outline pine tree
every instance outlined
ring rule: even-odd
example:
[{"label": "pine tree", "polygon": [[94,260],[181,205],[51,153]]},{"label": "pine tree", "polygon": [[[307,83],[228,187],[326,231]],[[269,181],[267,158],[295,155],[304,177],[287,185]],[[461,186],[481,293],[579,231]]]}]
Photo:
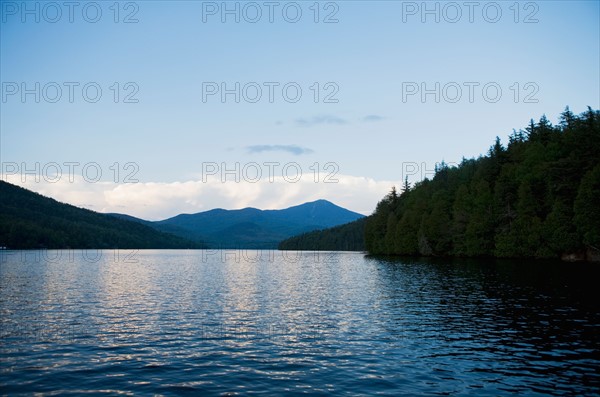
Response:
[{"label": "pine tree", "polygon": [[406,175],[405,178],[403,186],[401,191],[401,195],[405,195],[406,194],[410,191],[411,187],[409,181],[408,183],[408,178]]},{"label": "pine tree", "polygon": [[577,196],[574,204],[575,218],[578,230],[583,237],[583,243],[599,251],[600,251],[600,164],[588,172],[581,181]]},{"label": "pine tree", "polygon": [[600,141],[600,111],[590,109],[579,115],[574,115],[567,107],[560,117],[560,124],[554,127],[544,114],[536,124],[532,119],[526,129],[515,131],[510,135],[507,147],[503,147],[498,136],[486,155],[475,159],[463,159],[459,167],[449,168],[444,161],[437,166],[435,176],[410,186],[406,177],[399,198],[394,188],[379,204],[374,214],[367,222],[368,249],[372,252],[417,255],[447,255],[517,257],[559,257],[565,253],[580,251],[583,247],[600,248]]}]

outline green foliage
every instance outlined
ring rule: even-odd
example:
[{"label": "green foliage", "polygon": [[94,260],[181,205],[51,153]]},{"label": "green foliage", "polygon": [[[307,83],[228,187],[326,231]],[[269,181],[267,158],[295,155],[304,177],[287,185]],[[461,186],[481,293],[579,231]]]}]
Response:
[{"label": "green foliage", "polygon": [[365,231],[366,218],[361,218],[353,222],[332,228],[310,232],[284,240],[279,245],[279,250],[306,250],[329,251],[365,251],[365,243],[364,239]]},{"label": "green foliage", "polygon": [[583,242],[597,249],[600,247],[600,164],[588,172],[581,181],[575,203],[575,215],[576,225],[579,232],[583,237]]},{"label": "green foliage", "polygon": [[160,248],[203,248],[202,244],[196,243],[165,233],[160,232],[146,225],[140,223],[90,211],[59,202],[5,182],[0,181],[0,245],[13,249],[52,248],[56,249],[71,248],[125,249]]},{"label": "green foliage", "polygon": [[532,120],[524,131],[513,131],[505,148],[497,137],[486,156],[475,159],[464,159],[458,167],[439,166],[433,179],[418,183],[412,188],[403,188],[401,196],[395,196],[395,190],[386,196],[378,205],[373,215],[368,218],[365,227],[365,241],[367,250],[373,254],[522,257],[558,257],[566,253],[582,252],[587,248],[600,248],[600,145],[600,112],[591,109],[580,115],[575,115],[567,108],[560,117],[560,125],[553,126],[544,115],[537,123]]}]

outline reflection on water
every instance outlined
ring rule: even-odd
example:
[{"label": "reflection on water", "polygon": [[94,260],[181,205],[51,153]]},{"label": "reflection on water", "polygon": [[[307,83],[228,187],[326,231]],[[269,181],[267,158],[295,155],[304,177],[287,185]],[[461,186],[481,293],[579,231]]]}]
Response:
[{"label": "reflection on water", "polygon": [[590,265],[509,261],[460,260],[411,260],[368,257],[357,253],[297,253],[270,251],[189,251],[13,251],[0,253],[0,394],[43,392],[56,394],[79,393],[83,391],[205,395],[229,393],[311,394],[353,394],[424,395],[439,394],[493,396],[515,393],[527,395],[597,395],[600,388],[600,314],[598,310],[598,268]]}]

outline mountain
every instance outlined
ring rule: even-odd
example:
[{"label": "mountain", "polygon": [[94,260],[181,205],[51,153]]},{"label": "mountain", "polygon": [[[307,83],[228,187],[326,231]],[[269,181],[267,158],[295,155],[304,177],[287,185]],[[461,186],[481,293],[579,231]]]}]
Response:
[{"label": "mountain", "polygon": [[295,235],[349,223],[365,216],[345,209],[325,200],[319,200],[281,210],[262,210],[251,208],[236,210],[216,209],[195,214],[182,214],[162,221],[154,222],[123,214],[103,214],[61,203],[25,189],[0,181],[0,245],[12,248],[138,248],[243,248],[269,249],[276,248],[281,241]]},{"label": "mountain", "polygon": [[248,208],[237,210],[216,209],[194,214],[183,214],[161,221],[153,222],[153,226],[158,229],[191,239],[204,241],[209,246],[215,248],[276,248],[279,242],[292,236],[311,231],[335,226],[351,222],[365,216],[345,209],[325,200],[318,200],[281,210],[261,210],[254,208]]},{"label": "mountain", "polygon": [[432,180],[426,179],[412,188],[408,184],[399,196],[394,189],[378,204],[375,213],[369,217],[366,227],[366,243],[368,251],[375,254],[419,255],[432,256],[479,256],[556,258],[595,261],[600,259],[600,111],[591,109],[577,116],[567,109],[560,115],[560,124],[555,126],[544,116],[537,123],[532,120],[527,128],[512,134],[506,147],[497,139],[486,155],[476,159],[464,159],[458,167],[449,167],[442,162]]},{"label": "mountain", "polygon": [[130,215],[118,213],[109,213],[105,214],[107,215],[118,218],[124,220],[140,223],[144,224],[148,226],[153,226],[153,222],[132,216]]},{"label": "mountain", "polygon": [[0,246],[15,249],[48,248],[119,248],[123,249],[152,248],[200,248],[204,246],[179,237],[158,231],[154,228],[140,223],[103,214],[62,203],[0,180]]},{"label": "mountain", "polygon": [[281,242],[278,247],[281,250],[307,250],[330,251],[365,251],[365,238],[364,240],[365,225],[368,218],[364,217],[355,221],[342,225],[322,230],[317,230],[292,237]]}]

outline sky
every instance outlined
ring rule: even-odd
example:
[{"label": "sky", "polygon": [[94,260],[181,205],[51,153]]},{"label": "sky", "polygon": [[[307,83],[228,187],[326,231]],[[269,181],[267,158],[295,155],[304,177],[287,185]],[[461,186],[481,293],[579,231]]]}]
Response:
[{"label": "sky", "polygon": [[436,162],[454,163],[484,154],[498,135],[505,143],[509,134],[546,114],[553,123],[568,104],[576,114],[600,105],[600,1],[500,1],[496,2],[314,1],[131,1],[17,2],[1,0],[0,6],[0,158],[2,179],[68,203],[101,212],[118,212],[152,220],[217,208],[234,209],[248,207],[279,209],[323,198],[354,211],[369,215],[391,187],[433,176]]}]

